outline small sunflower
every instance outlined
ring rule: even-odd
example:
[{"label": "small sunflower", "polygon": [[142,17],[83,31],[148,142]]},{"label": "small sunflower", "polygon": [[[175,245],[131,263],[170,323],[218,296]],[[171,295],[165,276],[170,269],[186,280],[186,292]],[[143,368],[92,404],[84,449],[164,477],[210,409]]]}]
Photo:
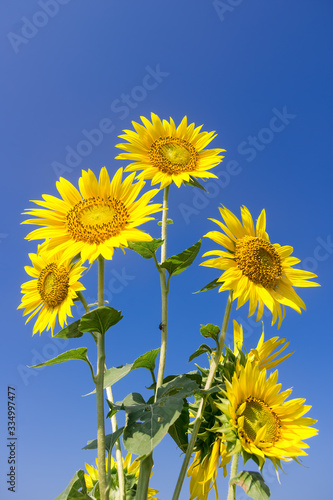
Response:
[{"label": "small sunflower", "polygon": [[216,482],[218,468],[223,467],[223,474],[225,478],[227,474],[226,467],[231,458],[227,453],[225,444],[223,443],[221,439],[217,438],[212,446],[210,455],[208,455],[201,461],[201,451],[196,452],[194,459],[187,472],[187,476],[191,477],[190,484],[190,500],[207,500],[210,490],[214,487],[217,500],[218,498],[218,494]]},{"label": "small sunflower", "polygon": [[[284,361],[291,356],[293,352],[287,354],[282,357],[278,357],[289,345],[291,343],[284,338],[274,337],[264,341],[264,324],[263,326],[263,331],[256,348],[252,348],[245,358],[252,363],[257,363],[260,371],[264,369],[268,370],[273,368]],[[242,349],[243,343],[243,327],[237,323],[237,321],[233,320],[234,330],[234,354],[236,355]],[[236,370],[240,370],[240,366],[238,363]]]},{"label": "small sunflower", "polygon": [[37,218],[24,221],[23,223],[44,226],[29,233],[26,238],[30,240],[37,239],[50,239],[46,249],[52,253],[61,252],[63,259],[73,258],[76,254],[81,254],[82,261],[88,260],[92,263],[101,255],[106,259],[112,259],[115,247],[127,247],[129,241],[151,241],[151,236],[136,228],[142,224],[153,219],[150,215],[160,210],[161,204],[147,204],[158,191],[157,189],[148,191],[135,201],[145,183],[141,181],[133,184],[135,173],[122,180],[122,169],[118,169],[111,182],[107,170],[103,166],[99,176],[99,182],[91,170],[83,171],[79,183],[80,193],[67,179],[61,178],[56,185],[62,199],[47,195],[43,195],[43,201],[33,201],[42,208],[28,209],[24,212]]},{"label": "small sunflower", "polygon": [[295,459],[299,456],[308,454],[303,450],[309,446],[302,441],[317,434],[317,430],[310,427],[316,420],[302,416],[312,407],[304,405],[305,399],[295,399],[285,402],[286,398],[292,393],[291,389],[279,393],[282,384],[277,384],[278,372],[277,370],[266,379],[266,369],[260,371],[258,364],[247,362],[239,373],[234,373],[231,383],[226,379],[225,401],[216,404],[222,413],[221,422],[225,423],[226,418],[241,444],[243,450],[252,456],[262,469],[266,458],[271,460],[276,467],[280,465],[280,461]]},{"label": "small sunflower", "polygon": [[165,120],[161,121],[157,115],[151,112],[151,123],[146,117],[141,117],[143,124],[131,122],[136,132],[129,130],[124,130],[125,134],[118,137],[128,141],[115,146],[126,151],[115,158],[129,160],[133,162],[126,167],[124,171],[132,171],[143,170],[138,176],[139,179],[151,179],[152,186],[160,182],[163,188],[174,182],[179,188],[183,182],[189,182],[191,177],[200,178],[213,178],[217,177],[208,170],[219,164],[223,157],[219,156],[223,149],[203,149],[216,137],[215,132],[200,132],[202,126],[196,127],[194,123],[187,125],[187,116],[183,118],[177,129],[171,117],[169,122]]},{"label": "small sunflower", "polygon": [[78,281],[86,268],[81,266],[81,260],[73,263],[69,260],[65,260],[60,263],[58,253],[52,257],[44,250],[39,250],[37,254],[28,254],[33,266],[26,266],[25,270],[33,279],[23,284],[22,289],[23,297],[18,309],[25,309],[23,316],[30,314],[26,323],[38,313],[38,316],[33,329],[33,334],[51,329],[52,335],[55,327],[57,318],[62,329],[67,323],[67,316],[72,317],[71,311],[71,307],[74,303],[78,291],[85,290],[85,287]]},{"label": "small sunflower", "polygon": [[291,267],[301,261],[291,255],[293,250],[292,246],[281,246],[277,244],[271,244],[266,230],[266,220],[265,209],[261,212],[255,228],[251,214],[246,207],[241,207],[242,222],[230,211],[224,207],[219,208],[224,223],[214,219],[210,219],[220,227],[225,234],[218,231],[211,231],[204,235],[224,247],[228,251],[216,250],[207,252],[203,256],[217,255],[217,257],[204,262],[200,265],[216,268],[224,271],[218,280],[222,285],[218,291],[233,290],[233,299],[238,298],[237,308],[249,301],[249,316],[253,315],[258,305],[257,320],[262,317],[264,306],[268,307],[272,314],[272,325],[279,318],[278,329],[285,314],[284,306],[286,305],[301,313],[301,309],[306,309],[305,304],[293,289],[294,286],[301,287],[319,286],[318,284],[307,280],[317,276],[313,273]]},{"label": "small sunflower", "polygon": [[[126,498],[134,498],[135,494],[137,481],[139,476],[140,462],[136,459],[131,463],[132,454],[128,452],[123,462],[123,467],[125,476]],[[88,493],[93,489],[99,478],[98,463],[98,459],[96,459],[96,469],[85,462],[85,466],[88,474],[84,474],[85,482],[87,487]],[[118,491],[118,486],[117,463],[111,455],[110,474],[111,493],[112,491],[114,493]],[[159,492],[152,488],[148,488],[147,500],[158,500],[155,495]],[[106,460],[106,470],[108,473],[108,465]]]}]

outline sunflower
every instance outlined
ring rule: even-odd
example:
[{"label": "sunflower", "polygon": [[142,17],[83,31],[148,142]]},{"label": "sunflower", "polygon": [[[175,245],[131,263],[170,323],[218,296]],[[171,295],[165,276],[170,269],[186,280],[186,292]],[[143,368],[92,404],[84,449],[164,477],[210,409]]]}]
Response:
[{"label": "sunflower", "polygon": [[266,458],[271,460],[276,468],[280,465],[280,461],[295,459],[299,456],[308,454],[303,450],[309,446],[301,440],[317,435],[317,430],[309,427],[317,421],[303,416],[312,407],[304,405],[305,399],[295,399],[285,402],[286,398],[292,393],[291,389],[279,393],[282,384],[277,384],[278,372],[277,370],[266,379],[266,369],[260,370],[258,364],[247,362],[239,373],[234,373],[231,383],[226,379],[225,401],[216,404],[222,413],[220,419],[225,425],[225,419],[229,420],[229,425],[240,442],[243,451],[249,454],[262,468]]},{"label": "sunflower", "polygon": [[217,155],[226,150],[220,149],[203,150],[216,136],[214,131],[210,132],[200,132],[202,126],[196,127],[194,123],[187,125],[187,116],[183,118],[177,129],[171,117],[169,122],[165,120],[161,121],[157,115],[151,112],[151,123],[146,117],[141,117],[143,124],[131,122],[136,132],[129,130],[124,130],[125,134],[118,137],[128,141],[115,146],[126,151],[115,158],[129,160],[133,162],[126,167],[124,171],[132,171],[143,170],[138,176],[139,179],[152,179],[152,185],[160,183],[163,188],[174,182],[179,188],[183,182],[189,182],[193,178],[217,178],[209,170],[220,163],[223,157]]},{"label": "sunflower", "polygon": [[241,207],[242,224],[233,213],[224,207],[219,208],[224,223],[214,219],[209,219],[214,222],[225,232],[211,231],[204,235],[224,247],[228,251],[216,250],[205,253],[204,257],[210,255],[217,255],[217,257],[204,262],[200,265],[216,268],[224,271],[217,281],[223,283],[218,291],[233,290],[233,299],[238,298],[237,308],[249,301],[249,316],[253,315],[258,305],[257,320],[262,317],[264,306],[268,307],[272,314],[272,325],[279,318],[278,329],[285,314],[284,306],[286,305],[301,313],[301,309],[306,309],[305,304],[292,287],[320,286],[318,284],[306,280],[317,276],[313,273],[291,267],[301,261],[291,255],[293,248],[289,246],[281,246],[276,243],[271,245],[266,229],[266,219],[265,210],[262,211],[257,221],[255,229],[252,217],[247,207]]},{"label": "sunflower", "polygon": [[[128,494],[128,498],[132,498],[135,494],[137,481],[139,476],[140,462],[136,459],[131,463],[132,454],[128,452],[123,462],[123,467],[125,476],[126,492]],[[85,482],[87,487],[88,493],[93,489],[99,478],[98,463],[98,459],[96,459],[96,469],[85,462],[85,466],[88,474],[84,474]],[[118,492],[117,462],[116,462],[111,455],[110,473],[111,492]],[[147,500],[158,500],[155,495],[159,492],[152,488],[148,488]],[[108,465],[106,460],[106,470],[108,473]]]},{"label": "sunflower", "polygon": [[42,208],[28,209],[24,212],[37,218],[26,220],[22,223],[43,226],[29,233],[26,238],[30,240],[37,239],[50,239],[46,249],[52,253],[61,252],[64,260],[81,253],[82,262],[88,259],[91,264],[100,255],[107,259],[112,259],[115,247],[128,247],[128,241],[151,241],[151,236],[136,227],[152,219],[149,215],[160,210],[160,204],[147,204],[159,190],[151,190],[142,195],[140,199],[135,201],[145,183],[141,181],[133,184],[135,173],[122,180],[122,169],[118,169],[111,182],[107,171],[105,167],[100,170],[99,182],[91,170],[83,171],[79,183],[80,192],[66,179],[60,178],[56,185],[62,199],[48,195],[43,195],[43,201],[33,201]]},{"label": "sunflower", "polygon": [[[252,348],[247,355],[246,359],[253,363],[257,363],[260,370],[264,369],[268,370],[273,368],[284,361],[291,356],[293,352],[287,354],[282,357],[278,357],[289,345],[291,343],[284,338],[281,339],[277,336],[264,341],[264,324],[263,326],[263,331],[256,348]],[[243,343],[243,330],[242,325],[239,325],[236,320],[233,320],[234,330],[234,354],[236,355],[242,349]],[[240,370],[240,366],[238,362],[236,370]]]},{"label": "sunflower", "polygon": [[39,249],[37,254],[28,254],[33,266],[26,266],[25,270],[33,279],[23,284],[22,289],[23,297],[18,309],[25,309],[23,316],[30,314],[26,323],[38,313],[38,316],[33,329],[33,334],[50,328],[53,336],[54,329],[57,318],[62,328],[67,322],[67,316],[72,317],[71,309],[78,292],[86,288],[78,281],[86,268],[81,266],[81,260],[72,264],[70,259],[60,262],[58,253],[51,257],[45,250]]},{"label": "sunflower", "polygon": [[[223,474],[225,478],[227,474],[226,466],[230,460],[230,456],[227,455],[226,447],[221,439],[217,438],[212,446],[210,455],[208,455],[202,460],[200,451],[196,452],[194,459],[187,472],[187,476],[191,477],[190,484],[190,500],[207,500],[210,490],[214,487],[216,498],[218,498],[216,480],[218,468],[223,467]],[[220,458],[222,463],[219,464]]]}]

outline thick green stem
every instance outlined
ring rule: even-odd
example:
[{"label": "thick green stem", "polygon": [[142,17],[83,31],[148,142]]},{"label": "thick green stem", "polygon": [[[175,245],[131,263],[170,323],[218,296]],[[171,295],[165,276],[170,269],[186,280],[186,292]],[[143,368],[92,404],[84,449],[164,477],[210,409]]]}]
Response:
[{"label": "thick green stem", "polygon": [[[123,460],[120,442],[119,438],[114,444],[116,456],[117,468],[118,477],[119,485],[119,491],[118,489],[119,494],[117,498],[120,500],[126,500],[126,496],[125,479],[123,464]],[[111,421],[112,429],[113,433],[117,431],[118,427],[116,415],[111,416]],[[107,387],[106,390],[108,400],[112,403],[114,402],[112,391],[111,387]],[[109,488],[110,484],[108,487]]]},{"label": "thick green stem", "polygon": [[[237,474],[239,458],[239,453],[235,453],[233,456],[231,469],[230,474],[230,480],[236,476]],[[229,481],[229,487],[227,500],[236,500],[236,484],[232,485],[231,485]]]},{"label": "thick green stem", "polygon": [[[203,397],[200,402],[195,422],[193,428],[190,441],[185,456],[172,499],[173,500],[178,500],[189,463],[193,451],[200,426],[202,422],[203,414],[207,398]],[[230,291],[226,307],[217,349],[216,350],[214,358],[211,360],[210,369],[204,389],[207,390],[211,388],[214,378],[221,356],[226,334],[230,314],[232,303],[232,291]]]},{"label": "thick green stem", "polygon": [[[97,410],[97,434],[98,456],[99,480],[100,500],[108,500],[108,495],[106,477],[105,450],[105,428],[104,405],[104,381],[105,359],[105,341],[104,334],[97,333],[97,372],[95,376]],[[100,307],[104,305],[104,257],[99,256],[98,260],[99,264],[98,279],[98,306]]]},{"label": "thick green stem", "polygon": [[[157,391],[163,382],[166,358],[167,340],[168,301],[168,289],[166,277],[166,269],[162,269],[157,263],[157,268],[159,272],[160,276],[162,307],[162,318],[161,326],[162,330],[161,337],[161,343],[158,374],[155,391],[155,402],[157,395]],[[138,483],[138,487],[136,496],[136,500],[147,500],[148,488],[153,462],[152,452],[144,458],[141,462]],[[167,236],[167,223],[168,201],[169,185],[164,189],[163,204],[161,239],[164,241],[161,247],[161,264],[166,260]]]}]

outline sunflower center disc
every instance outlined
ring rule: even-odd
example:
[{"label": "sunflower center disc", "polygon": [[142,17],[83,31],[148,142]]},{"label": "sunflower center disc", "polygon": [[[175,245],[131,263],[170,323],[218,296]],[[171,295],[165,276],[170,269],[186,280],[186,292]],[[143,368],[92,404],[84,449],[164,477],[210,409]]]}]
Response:
[{"label": "sunflower center disc", "polygon": [[258,237],[246,236],[236,242],[235,259],[243,274],[256,284],[260,284],[266,288],[270,289],[275,287],[282,274],[281,260],[279,255],[272,244]]},{"label": "sunflower center disc", "polygon": [[43,301],[50,307],[55,307],[63,302],[63,300],[67,297],[68,293],[69,283],[69,275],[64,266],[59,267],[54,263],[47,265],[41,272],[38,280],[37,287],[39,293]]},{"label": "sunflower center disc", "polygon": [[248,439],[254,442],[256,439],[258,431],[262,429],[264,426],[266,427],[262,442],[269,443],[274,443],[278,436],[279,428],[279,422],[277,417],[265,403],[250,396],[247,400],[245,409],[243,413],[244,419],[244,431],[246,434]]},{"label": "sunflower center disc", "polygon": [[168,136],[164,138],[160,138],[152,144],[149,153],[150,159],[154,166],[158,168],[162,173],[171,174],[179,174],[179,173],[192,171],[196,169],[197,161],[197,154],[196,150],[192,144],[183,139]]},{"label": "sunflower center disc", "polygon": [[113,237],[118,235],[125,227],[129,219],[129,215],[125,206],[121,201],[113,198],[103,199],[99,197],[93,197],[83,201],[78,202],[67,214],[67,228],[72,237],[76,241],[85,242],[91,244],[100,244]]}]

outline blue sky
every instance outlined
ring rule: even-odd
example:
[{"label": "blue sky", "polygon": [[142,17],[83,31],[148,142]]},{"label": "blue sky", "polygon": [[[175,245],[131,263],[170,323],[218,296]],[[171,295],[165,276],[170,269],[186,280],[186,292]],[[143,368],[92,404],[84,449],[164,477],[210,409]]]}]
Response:
[{"label": "blue sky", "polygon": [[[32,337],[32,325],[25,326],[21,313],[15,309],[20,301],[20,285],[27,279],[23,269],[36,246],[24,240],[28,226],[20,226],[21,212],[44,193],[57,195],[55,183],[60,174],[76,185],[82,169],[92,169],[96,174],[105,165],[112,175],[124,162],[115,159],[120,132],[153,111],[163,118],[173,117],[177,125],[185,114],[189,121],[218,132],[212,146],[227,149],[223,163],[215,169],[220,181],[207,182],[208,196],[188,187],[170,188],[170,216],[176,223],[169,227],[168,256],[182,251],[214,227],[208,218],[217,216],[220,202],[239,215],[239,206],[246,205],[256,219],[263,207],[267,212],[267,228],[271,241],[294,246],[294,255],[302,259],[303,268],[317,273],[321,288],[298,289],[308,309],[301,315],[289,309],[278,334],[291,340],[291,349],[297,352],[281,366],[279,378],[284,388],[293,387],[293,397],[304,397],[313,407],[309,415],[318,419],[319,436],[309,440],[310,450],[303,467],[287,463],[279,485],[270,465],[264,474],[274,499],[309,499],[325,497],[330,459],[332,375],[328,353],[332,347],[331,325],[332,262],[333,248],[331,195],[332,127],[332,3],[328,0],[273,0],[269,2],[233,0],[201,2],[172,0],[168,2],[136,1],[17,0],[1,6],[1,93],[2,181],[0,238],[2,306],[0,440],[0,498],[13,498],[6,485],[8,451],[4,436],[6,432],[7,386],[15,386],[17,397],[17,498],[52,500],[65,488],[75,471],[94,461],[96,453],[80,450],[95,434],[95,405],[92,397],[80,397],[93,389],[86,366],[73,362],[32,372],[24,367],[50,358],[67,349],[86,345],[94,362],[94,346],[87,337],[69,342],[52,339],[48,333]],[[106,342],[109,367],[131,362],[142,353],[159,346],[160,301],[158,276],[151,261],[142,261],[134,252],[118,253],[106,267],[107,297],[112,306],[124,312],[124,319],[110,333]],[[186,360],[201,342],[199,324],[221,324],[227,296],[214,291],[204,294],[191,294],[216,277],[215,270],[198,267],[203,252],[214,248],[209,240],[204,240],[199,257],[187,272],[173,278],[171,285],[168,353],[166,374],[182,373],[195,367]],[[170,499],[182,460],[171,438],[167,437],[155,452],[155,470],[151,485],[160,490],[159,499]],[[113,387],[118,401],[134,390],[147,395],[148,373],[136,371]],[[262,326],[247,317],[247,306],[231,312],[233,318],[244,322],[247,349],[256,346]],[[84,281],[89,301],[95,301],[97,272],[94,266]],[[266,336],[276,335],[276,327],[270,327],[270,316],[264,316]],[[154,237],[159,237],[159,229],[153,221],[144,228]],[[226,497],[226,482],[219,477],[221,497]],[[187,481],[181,499],[189,499]],[[233,340],[229,328],[226,342]],[[198,363],[207,364],[203,356]]]}]

